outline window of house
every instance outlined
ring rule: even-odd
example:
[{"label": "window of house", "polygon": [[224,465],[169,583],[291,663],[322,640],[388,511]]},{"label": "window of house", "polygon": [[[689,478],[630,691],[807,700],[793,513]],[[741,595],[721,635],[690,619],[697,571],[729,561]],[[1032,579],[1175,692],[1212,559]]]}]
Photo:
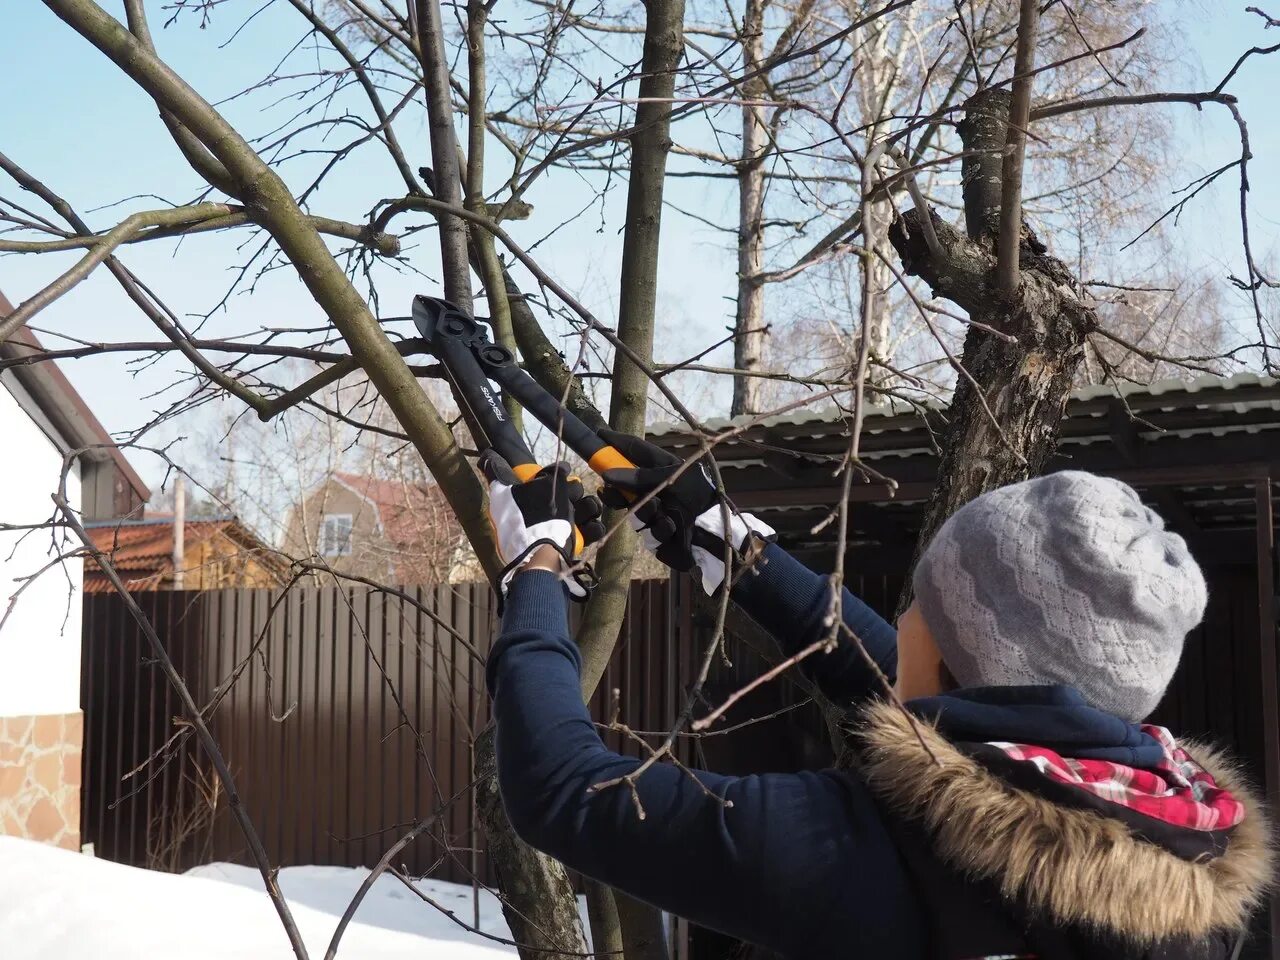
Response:
[{"label": "window of house", "polygon": [[321,522],[319,549],[322,556],[349,556],[352,552],[352,514],[325,514]]}]

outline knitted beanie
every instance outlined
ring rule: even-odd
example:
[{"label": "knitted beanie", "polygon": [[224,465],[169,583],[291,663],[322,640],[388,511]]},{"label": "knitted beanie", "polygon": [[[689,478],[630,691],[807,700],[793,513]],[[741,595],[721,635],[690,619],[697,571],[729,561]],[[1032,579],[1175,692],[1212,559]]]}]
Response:
[{"label": "knitted beanie", "polygon": [[991,491],[966,504],[945,522],[918,562],[913,583],[916,600],[951,674],[963,687],[1060,684],[1076,687],[1090,705],[1133,722],[1143,719],[1155,709],[1178,665],[1186,634],[1200,622],[1208,599],[1203,574],[1180,536],[1166,530],[1160,517],[1142,504],[1135,490],[1118,480],[1068,470]]}]

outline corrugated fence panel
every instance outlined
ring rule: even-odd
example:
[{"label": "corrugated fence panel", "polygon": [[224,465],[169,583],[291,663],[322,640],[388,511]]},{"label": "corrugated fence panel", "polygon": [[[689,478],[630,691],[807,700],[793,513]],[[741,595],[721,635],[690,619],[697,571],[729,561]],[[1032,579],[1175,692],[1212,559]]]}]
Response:
[{"label": "corrugated fence panel", "polygon": [[[473,798],[474,741],[490,720],[481,664],[492,639],[497,617],[486,585],[413,586],[398,594],[348,586],[135,594],[204,712],[235,779],[242,800],[274,864],[371,865],[418,817],[440,810],[438,830],[403,854],[410,870],[461,882],[490,881]],[[197,748],[174,694],[152,662],[144,637],[120,597],[93,594],[85,599],[83,679],[86,738],[84,761],[84,835],[101,857],[177,871],[211,859],[245,860],[246,843],[228,812],[227,799]],[[616,716],[635,730],[662,734],[682,709],[706,650],[695,634],[694,598],[688,583],[636,582],[619,646],[591,708],[603,725]],[[730,669],[718,657],[708,690],[729,690],[760,665],[758,659],[742,658]],[[605,734],[615,747],[636,755],[644,751],[634,740],[615,731]],[[691,761],[692,745],[681,739],[676,754]]]},{"label": "corrugated fence panel", "polygon": [[[371,865],[419,817],[440,811],[438,829],[403,853],[408,869],[460,882],[490,881],[473,802],[473,744],[489,719],[481,662],[491,642],[497,615],[486,585],[413,586],[401,594],[342,587],[135,594],[204,712],[234,774],[244,802],[274,864]],[[227,802],[123,600],[111,594],[85,597],[83,679],[85,720],[83,834],[100,856],[123,862],[177,870],[214,859],[244,860],[245,842],[227,812]],[[687,701],[711,641],[706,606],[687,580],[634,583],[620,640],[590,709],[605,726],[615,717],[656,744]],[[1185,734],[1210,737],[1234,750],[1253,770],[1261,770],[1261,692],[1256,667],[1257,609],[1252,571],[1215,571],[1208,619],[1189,639],[1182,668],[1156,718]],[[736,705],[708,738],[677,741],[679,759],[731,773],[792,769],[824,763],[829,756],[822,719],[796,686],[784,678],[761,686]],[[712,656],[701,714],[768,668],[758,648],[731,634]],[[897,596],[899,578],[867,577],[850,582],[873,605],[885,611]],[[637,756],[645,751],[633,738],[611,729],[604,736],[614,748]]]}]

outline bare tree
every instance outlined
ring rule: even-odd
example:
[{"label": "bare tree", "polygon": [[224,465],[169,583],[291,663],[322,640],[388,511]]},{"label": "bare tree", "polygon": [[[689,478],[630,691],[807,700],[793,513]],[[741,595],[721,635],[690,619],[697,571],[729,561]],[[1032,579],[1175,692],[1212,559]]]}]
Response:
[{"label": "bare tree", "polygon": [[[128,439],[136,445],[222,397],[241,405],[235,415],[282,425],[272,469],[314,470],[291,417],[313,424],[325,459],[395,452],[407,475],[437,485],[489,579],[500,570],[467,437],[446,399],[419,384],[439,372],[384,294],[394,271],[439,273],[441,287],[458,306],[488,313],[497,340],[517,350],[528,371],[590,423],[641,433],[650,407],[685,420],[707,453],[758,419],[812,402],[833,404],[848,422],[849,448],[839,467],[844,487],[875,474],[859,457],[862,417],[879,397],[915,402],[953,387],[940,477],[921,542],[961,503],[988,488],[1035,473],[1053,450],[1069,389],[1082,379],[1154,376],[1172,369],[1226,369],[1246,354],[1272,369],[1277,348],[1265,301],[1274,284],[1255,256],[1248,233],[1249,131],[1227,84],[1185,93],[1166,89],[1161,48],[1141,42],[1155,15],[1140,1],[1063,3],[834,0],[686,10],[682,0],[656,0],[623,12],[524,0],[498,18],[491,2],[287,1],[301,39],[237,100],[283,96],[289,113],[264,112],[263,132],[235,125],[161,58],[140,0],[126,0],[123,24],[91,0],[45,0],[45,5],[152,100],[177,151],[200,181],[186,202],[127,201],[128,213],[77,211],[39,174],[0,153],[0,167],[21,192],[0,191],[1,252],[78,257],[0,321],[4,340],[101,266],[157,331],[150,340],[69,337],[4,365],[107,355],[180,356],[185,364],[174,400]],[[1098,271],[1109,247],[1083,238],[1116,237],[1154,210],[1142,186],[1163,142],[1134,118],[1172,104],[1226,110],[1239,125],[1240,151],[1178,202],[1236,178],[1242,245],[1236,284],[1254,306],[1258,341],[1192,350],[1183,317],[1209,313],[1213,295],[1196,284],[1143,283]],[[659,254],[672,211],[668,185],[685,175],[736,191],[727,224],[715,206],[684,211],[734,238],[736,307],[728,333],[679,358],[657,362]],[[224,300],[282,273],[297,279],[297,325],[206,336],[189,303],[170,307],[126,263],[131,245],[186,242],[212,231],[245,236]],[[477,742],[478,796],[512,934],[525,957],[576,957],[587,949],[570,882],[562,866],[524,846],[506,823],[495,787],[491,738]],[[547,234],[575,229],[626,183],[616,324],[600,318],[532,253]],[[597,560],[602,579],[581,629],[585,695],[597,685],[618,636],[636,544],[620,516]],[[624,897],[591,890],[594,940],[635,960],[662,955],[658,914]],[[806,320],[825,344],[805,370],[767,343],[794,318],[798,296],[768,310],[765,288],[808,283]],[[331,176],[373,152],[381,174],[364,178],[368,216],[346,219],[316,212]],[[739,422],[713,431],[681,399],[678,383],[728,376]],[[722,595],[695,689],[642,770],[670,755],[672,742],[689,727],[730,611]],[[299,956],[306,955],[249,821],[233,805]],[[227,798],[238,795],[189,691],[183,702]],[[578,185],[571,202],[534,209],[534,187],[553,176]],[[224,16],[211,0],[176,0],[173,18]],[[436,826],[427,810],[381,862]],[[833,507],[842,564],[847,497]],[[249,483],[240,473],[209,485],[227,491]],[[718,367],[709,354],[732,343],[732,364]],[[64,497],[60,522],[76,529]],[[299,579],[315,569],[296,556]]]}]

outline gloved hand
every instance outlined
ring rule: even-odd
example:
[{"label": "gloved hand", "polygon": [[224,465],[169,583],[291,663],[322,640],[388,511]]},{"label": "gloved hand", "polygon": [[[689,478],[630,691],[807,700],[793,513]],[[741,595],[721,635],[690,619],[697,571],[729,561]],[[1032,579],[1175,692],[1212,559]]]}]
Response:
[{"label": "gloved hand", "polygon": [[580,480],[570,474],[568,464],[558,463],[545,467],[529,481],[521,482],[504,459],[493,450],[486,450],[480,457],[480,466],[489,483],[489,515],[497,536],[499,551],[505,565],[501,582],[501,591],[504,597],[511,579],[530,559],[538,546],[548,544],[562,557],[562,575],[574,599],[585,600],[595,580],[589,567],[580,562],[584,547],[604,536],[602,504],[598,498],[586,495]]},{"label": "gloved hand", "polygon": [[600,494],[606,504],[616,509],[630,509],[631,502],[657,490],[658,494],[630,514],[631,525],[640,532],[643,544],[670,568],[683,572],[698,569],[703,588],[710,596],[725,579],[726,541],[736,560],[743,561],[752,545],[772,540],[777,535],[771,527],[750,514],[742,513],[718,494],[704,464],[700,460],[679,472],[685,461],[642,439],[611,430],[601,430],[599,436],[636,464],[636,468],[609,469],[602,473],[605,485]]}]

